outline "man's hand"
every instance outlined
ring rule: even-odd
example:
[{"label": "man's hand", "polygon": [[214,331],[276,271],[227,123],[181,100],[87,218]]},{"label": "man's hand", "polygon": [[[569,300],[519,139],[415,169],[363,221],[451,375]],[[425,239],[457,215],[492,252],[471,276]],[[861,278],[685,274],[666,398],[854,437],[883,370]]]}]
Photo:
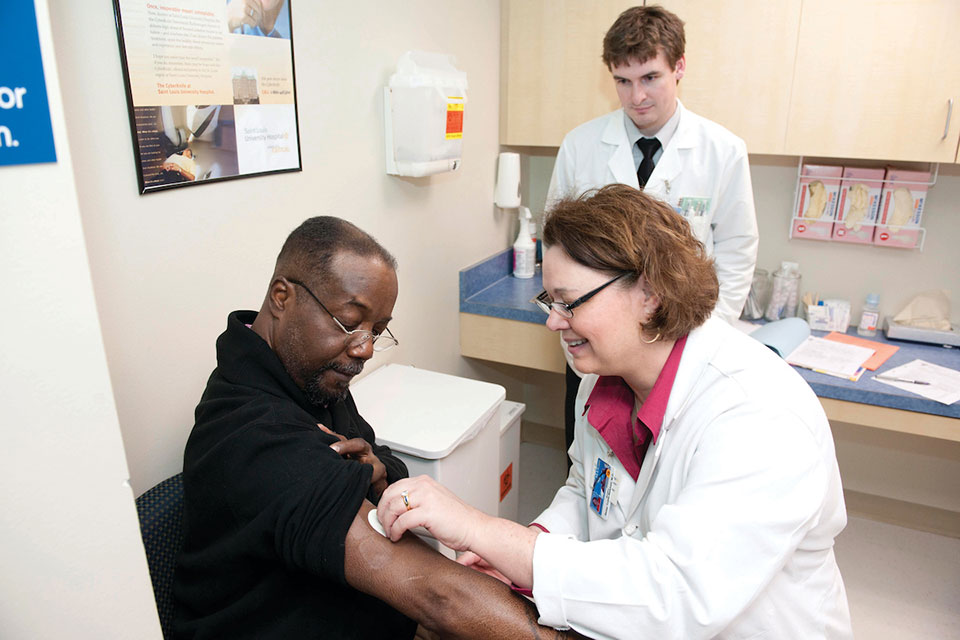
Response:
[{"label": "man's hand", "polygon": [[345,458],[355,460],[363,464],[370,464],[373,468],[371,479],[371,486],[375,495],[379,497],[387,487],[386,468],[373,451],[369,442],[362,438],[347,439],[346,437],[331,430],[322,424],[318,423],[318,427],[323,431],[337,438],[339,441],[330,445],[332,449]]}]

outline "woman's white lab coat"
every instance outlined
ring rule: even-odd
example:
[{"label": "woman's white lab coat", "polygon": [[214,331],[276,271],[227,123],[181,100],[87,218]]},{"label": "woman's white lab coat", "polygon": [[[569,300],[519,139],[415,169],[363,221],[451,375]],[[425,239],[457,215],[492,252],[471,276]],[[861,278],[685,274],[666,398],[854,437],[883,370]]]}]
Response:
[{"label": "woman's white lab coat", "polygon": [[[678,100],[680,116],[676,131],[663,152],[644,190],[662,199],[686,216],[695,234],[714,258],[720,286],[720,294],[715,315],[730,321],[739,317],[751,285],[758,247],[758,234],[747,152],[744,142],[721,126],[686,110]],[[614,183],[620,183],[639,188],[631,145],[626,130],[623,110],[618,110],[578,126],[566,136],[559,150],[547,197],[547,207],[557,198]]]},{"label": "woman's white lab coat", "polygon": [[[831,431],[818,399],[799,375],[765,346],[715,318],[689,334],[671,393],[659,438],[650,445],[635,483],[582,413],[597,377],[586,376],[580,386],[571,473],[548,509],[535,521],[551,531],[536,538],[533,561],[533,594],[544,625],[574,629],[595,638],[667,639],[730,638],[809,640],[852,637],[845,591],[833,552],[834,539],[847,522]],[[605,520],[588,507],[598,457],[610,464],[620,488]]]}]

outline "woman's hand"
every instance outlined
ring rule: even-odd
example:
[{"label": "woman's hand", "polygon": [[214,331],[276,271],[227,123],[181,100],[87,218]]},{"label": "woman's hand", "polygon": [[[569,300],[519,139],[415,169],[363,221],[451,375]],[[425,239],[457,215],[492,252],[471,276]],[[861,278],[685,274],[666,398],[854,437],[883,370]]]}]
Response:
[{"label": "woman's hand", "polygon": [[512,583],[520,588],[531,589],[533,582],[532,558],[536,539],[542,530],[491,516],[466,504],[450,491],[428,476],[398,480],[388,487],[381,497],[377,510],[378,517],[389,539],[395,542],[408,530],[421,526],[440,542],[453,550],[472,552],[464,555],[460,561],[508,584]]},{"label": "woman's hand", "polygon": [[377,510],[379,519],[388,537],[394,542],[400,539],[403,533],[418,526],[423,526],[436,539],[453,550],[464,551],[469,549],[475,532],[489,516],[466,504],[450,491],[428,476],[419,476],[397,481],[383,492]]},{"label": "woman's hand", "polygon": [[459,556],[456,561],[458,563],[495,578],[500,581],[508,585],[512,585],[512,581],[478,555],[471,551],[467,551]]},{"label": "woman's hand", "polygon": [[263,17],[263,12],[260,0],[231,0],[227,6],[228,29],[232,32],[239,28],[244,24],[254,28],[258,26]]}]

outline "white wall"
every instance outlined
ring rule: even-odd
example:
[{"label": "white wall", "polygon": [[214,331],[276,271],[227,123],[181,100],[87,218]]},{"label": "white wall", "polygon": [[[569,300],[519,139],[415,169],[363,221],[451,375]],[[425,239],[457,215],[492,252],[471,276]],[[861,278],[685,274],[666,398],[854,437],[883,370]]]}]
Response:
[{"label": "white wall", "polygon": [[4,422],[0,466],[0,638],[160,638],[160,629],[139,531],[96,308],[76,199],[71,151],[68,144],[47,15],[47,0],[37,0],[38,22],[58,163],[0,167],[0,278],[6,303],[0,321],[4,343],[0,356],[0,384]]},{"label": "white wall", "polygon": [[[234,181],[139,196],[111,3],[53,0],[52,21],[62,78],[70,142],[74,149],[77,189],[109,368],[134,488],[138,493],[179,470],[194,408],[214,363],[214,343],[231,309],[259,309],[276,255],[286,235],[306,217],[321,214],[341,215],[377,236],[399,259],[400,294],[391,327],[401,347],[376,357],[372,365],[395,361],[455,374],[488,377],[458,355],[458,270],[508,246],[511,220],[492,206],[498,141],[499,71],[499,2],[466,0],[338,3],[299,1],[292,4],[302,172]],[[381,94],[400,54],[410,48],[454,54],[469,83],[462,170],[423,179],[402,179],[385,175]]]}]

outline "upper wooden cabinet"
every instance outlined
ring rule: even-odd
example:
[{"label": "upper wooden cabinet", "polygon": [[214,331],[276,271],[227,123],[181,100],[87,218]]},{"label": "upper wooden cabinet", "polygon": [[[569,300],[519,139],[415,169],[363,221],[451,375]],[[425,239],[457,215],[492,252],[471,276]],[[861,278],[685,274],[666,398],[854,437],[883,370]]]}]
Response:
[{"label": "upper wooden cabinet", "polygon": [[[734,3],[697,0],[659,0],[687,24],[687,70],[678,90],[680,97],[691,110],[720,123],[744,139],[751,153],[948,162],[956,161],[960,129],[960,40],[960,0],[740,0]],[[610,74],[600,59],[603,35],[622,10],[638,2],[605,1],[502,0],[501,145],[558,146],[570,128],[619,107]],[[947,127],[949,101],[953,99],[955,112]]]},{"label": "upper wooden cabinet", "polygon": [[[641,3],[634,1],[501,0],[501,145],[559,146],[566,133],[579,124],[620,107],[611,75],[601,59],[603,37],[621,11]],[[744,139],[752,153],[782,153],[790,96],[790,86],[802,0],[742,0],[736,4],[698,0],[664,0],[660,3],[685,20],[687,71],[679,87],[680,98],[689,109],[722,124]]]},{"label": "upper wooden cabinet", "polygon": [[695,0],[663,0],[660,4],[684,20],[686,37],[686,74],[679,84],[679,95],[685,106],[696,113],[721,124],[743,138],[750,153],[782,154],[790,104],[792,70],[794,66],[802,0],[742,0],[736,3]]},{"label": "upper wooden cabinet", "polygon": [[[955,161],[960,133],[959,100],[960,96],[960,1],[948,0],[804,0],[786,141],[787,154],[950,162]],[[953,116],[946,131],[949,100],[955,100]]]},{"label": "upper wooden cabinet", "polygon": [[579,124],[617,108],[619,104],[611,75],[601,60],[603,36],[622,10],[639,3],[619,1],[587,2],[581,0],[501,0],[501,103],[500,142],[505,145],[559,146],[565,134]]}]

